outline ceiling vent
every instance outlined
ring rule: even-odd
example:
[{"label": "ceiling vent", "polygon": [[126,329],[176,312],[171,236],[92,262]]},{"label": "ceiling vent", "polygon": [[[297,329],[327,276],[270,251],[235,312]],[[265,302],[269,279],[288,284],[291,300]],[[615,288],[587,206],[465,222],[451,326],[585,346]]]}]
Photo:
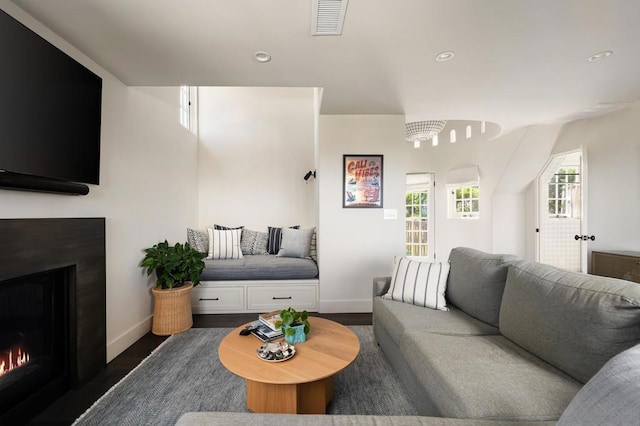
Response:
[{"label": "ceiling vent", "polygon": [[312,36],[325,35],[341,35],[347,6],[348,0],[312,0]]}]

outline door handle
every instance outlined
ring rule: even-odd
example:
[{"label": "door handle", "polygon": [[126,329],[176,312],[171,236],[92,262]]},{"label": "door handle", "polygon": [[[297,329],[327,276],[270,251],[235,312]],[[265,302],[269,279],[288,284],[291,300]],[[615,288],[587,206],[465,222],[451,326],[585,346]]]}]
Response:
[{"label": "door handle", "polygon": [[590,235],[585,235],[579,236],[581,235],[575,235],[575,237],[574,237],[576,241],[582,240],[583,241],[589,241],[587,240],[595,241],[595,237],[594,235],[588,236]]}]

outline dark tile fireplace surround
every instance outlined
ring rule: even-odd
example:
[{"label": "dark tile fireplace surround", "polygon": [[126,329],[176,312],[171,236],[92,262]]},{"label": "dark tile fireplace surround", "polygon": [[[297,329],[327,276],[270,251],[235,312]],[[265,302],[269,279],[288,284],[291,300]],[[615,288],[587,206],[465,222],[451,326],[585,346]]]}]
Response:
[{"label": "dark tile fireplace surround", "polygon": [[[0,376],[0,424],[21,424],[36,415],[68,390],[81,386],[106,367],[106,276],[105,253],[105,218],[64,218],[60,219],[0,219],[0,371],[10,357],[17,367]],[[36,350],[30,359],[20,364],[16,362],[17,349],[22,341]]]}]

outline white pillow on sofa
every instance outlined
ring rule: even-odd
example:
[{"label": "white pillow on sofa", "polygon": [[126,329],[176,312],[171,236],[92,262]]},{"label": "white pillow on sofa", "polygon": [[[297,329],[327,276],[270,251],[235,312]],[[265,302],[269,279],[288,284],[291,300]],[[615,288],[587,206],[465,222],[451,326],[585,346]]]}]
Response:
[{"label": "white pillow on sofa", "polygon": [[243,257],[240,245],[242,229],[226,230],[219,230],[208,228],[209,244],[208,259],[239,259]]},{"label": "white pillow on sofa", "polygon": [[450,265],[445,262],[439,262],[437,263],[415,260],[404,257],[397,260],[394,267],[389,290],[383,297],[383,298],[412,304],[438,310],[449,311],[446,305],[445,294]]}]

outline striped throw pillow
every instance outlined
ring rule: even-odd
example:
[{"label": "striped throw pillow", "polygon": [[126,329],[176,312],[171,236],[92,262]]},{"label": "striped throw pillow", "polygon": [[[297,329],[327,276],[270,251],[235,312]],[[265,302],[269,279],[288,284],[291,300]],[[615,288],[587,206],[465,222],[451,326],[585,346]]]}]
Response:
[{"label": "striped throw pillow", "polygon": [[208,227],[209,243],[208,259],[239,259],[243,257],[240,245],[242,229],[230,230],[216,230]]},{"label": "striped throw pillow", "polygon": [[406,258],[400,258],[396,263],[394,267],[390,288],[382,298],[408,303],[433,309],[447,311],[449,310],[446,305],[445,294],[450,265],[442,262],[436,263],[414,260]]}]

